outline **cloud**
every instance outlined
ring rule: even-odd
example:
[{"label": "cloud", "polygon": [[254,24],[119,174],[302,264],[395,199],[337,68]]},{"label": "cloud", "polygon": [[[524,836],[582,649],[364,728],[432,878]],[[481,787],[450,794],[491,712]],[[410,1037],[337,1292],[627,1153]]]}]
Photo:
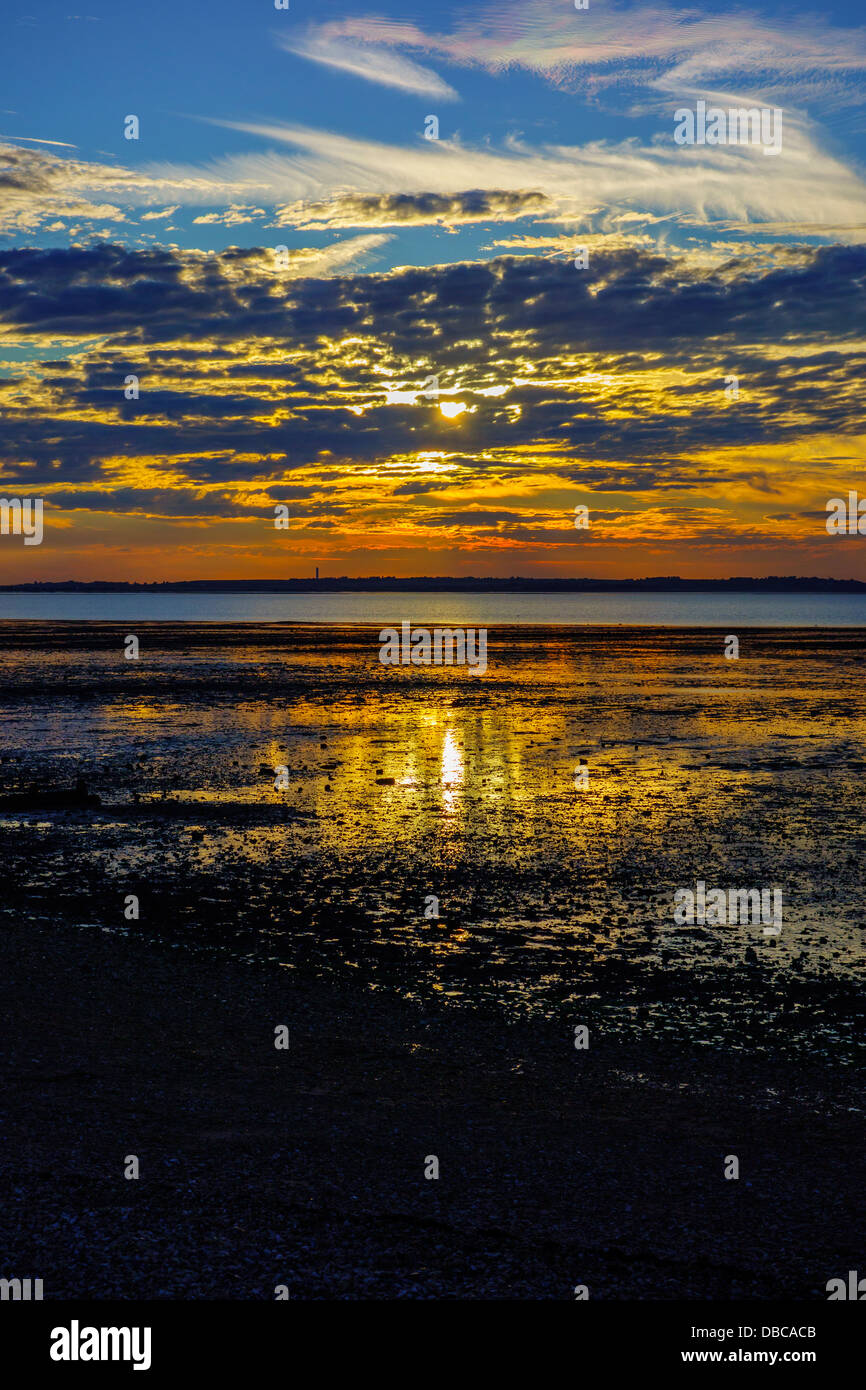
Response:
[{"label": "cloud", "polygon": [[265,210],[250,205],[246,206],[233,204],[227,210],[220,212],[214,212],[196,217],[192,221],[197,225],[214,225],[231,226],[249,223],[259,217],[267,216]]},{"label": "cloud", "polygon": [[91,201],[90,193],[96,182],[120,188],[123,182],[122,173],[112,181],[108,170],[88,186],[88,174],[99,166],[86,165],[83,161],[44,154],[40,151],[21,149],[11,145],[0,145],[0,232],[31,230],[57,217],[75,218],[82,217],[105,221],[121,221],[124,215],[116,205]]},{"label": "cloud", "polygon": [[[694,225],[708,225],[720,217],[751,224],[766,222],[836,226],[866,222],[866,188],[859,173],[817,147],[803,123],[790,118],[785,125],[783,156],[767,160],[759,146],[676,146],[671,119],[669,143],[641,147],[637,141],[596,141],[580,146],[547,145],[536,148],[512,139],[499,150],[470,148],[455,141],[441,140],[402,146],[305,128],[246,122],[214,122],[300,150],[288,160],[275,153],[229,157],[210,166],[210,174],[233,186],[245,185],[257,200],[325,201],[345,195],[398,195],[455,197],[470,189],[544,197],[552,207],[548,218],[583,226],[601,218],[601,231],[615,225],[624,213],[687,217]],[[163,165],[149,170],[151,177],[182,183],[195,178],[195,170]]]},{"label": "cloud", "polygon": [[767,159],[760,148],[745,146],[676,146],[671,137],[663,143],[593,141],[582,146],[532,145],[510,138],[499,148],[471,148],[453,140],[423,141],[399,145],[299,127],[243,122],[212,121],[293,150],[289,155],[274,149],[219,158],[203,167],[158,163],[127,169],[0,145],[0,231],[30,230],[58,219],[124,221],[132,208],[203,207],[209,223],[231,226],[265,208],[278,208],[277,224],[313,227],[394,226],[429,221],[446,226],[529,214],[594,233],[621,230],[624,218],[639,219],[663,239],[670,219],[700,228],[721,221],[725,227],[767,227],[767,235],[795,234],[804,227],[811,236],[837,228],[866,226],[866,189],[859,171],[819,148],[805,122],[786,115],[781,157]]},{"label": "cloud", "polygon": [[459,100],[458,93],[446,83],[434,72],[417,64],[412,60],[364,43],[350,42],[312,31],[306,37],[293,39],[282,37],[278,40],[281,47],[295,55],[380,85],[441,100]]},{"label": "cloud", "polygon": [[[0,382],[2,474],[46,486],[145,486],[226,487],[257,479],[270,486],[291,470],[302,487],[334,470],[346,505],[354,488],[386,498],[481,485],[487,511],[510,508],[501,481],[546,474],[607,494],[676,493],[764,499],[789,492],[798,474],[828,468],[814,463],[813,440],[859,433],[863,353],[860,299],[866,287],[866,249],[801,249],[799,262],[765,269],[748,258],[716,267],[628,248],[600,250],[583,272],[564,261],[525,257],[360,275],[304,275],[305,260],[278,272],[271,250],[233,248],[213,256],[169,248],[134,251],[103,243],[94,247],[0,252],[0,325],[7,340],[80,343],[80,350]],[[416,396],[429,374],[439,375],[440,390],[468,407],[455,421]],[[739,375],[741,399],[732,405],[722,389],[728,372]],[[140,400],[126,401],[122,387],[129,372],[140,377]],[[386,403],[389,387],[415,394],[414,402]],[[500,493],[490,498],[491,477],[499,479]]]},{"label": "cloud", "polygon": [[374,194],[339,194],[325,202],[302,202],[277,209],[277,224],[307,230],[364,226],[398,227],[410,225],[444,225],[451,226],[483,222],[513,221],[522,217],[552,215],[555,210],[553,202],[541,193],[477,189],[449,194],[420,193]]},{"label": "cloud", "polygon": [[325,248],[302,248],[289,251],[291,271],[293,275],[306,276],[320,276],[336,273],[346,267],[363,260],[390,241],[391,237],[386,234],[368,234],[346,239]]},{"label": "cloud", "polygon": [[550,5],[549,0],[520,0],[519,4],[502,4],[462,13],[451,33],[426,32],[415,24],[368,16],[326,22],[313,31],[317,43],[352,41],[389,49],[419,50],[462,66],[479,66],[495,74],[519,68],[538,73],[562,88],[582,88],[595,97],[607,86],[640,87],[649,92],[684,95],[716,88],[723,83],[732,90],[744,88],[795,102],[798,95],[810,102],[821,101],[831,107],[862,104],[866,98],[860,76],[866,68],[866,39],[862,29],[836,28],[818,16],[785,14],[779,23],[748,9],[716,14],[664,5],[607,4],[579,12]]},{"label": "cloud", "polygon": [[[167,181],[145,169],[103,164],[0,143],[0,235],[33,231],[60,217],[79,220],[121,222],[129,219],[130,209],[170,204],[175,212],[182,205],[214,206],[249,203],[247,182],[242,176],[233,184],[205,169],[189,169]],[[171,215],[161,211],[157,216]],[[111,201],[100,201],[107,196]]]},{"label": "cloud", "polygon": [[33,137],[23,137],[15,135],[0,136],[0,139],[7,140],[20,140],[25,142],[71,149],[79,148],[78,146],[67,142],[55,141]]}]

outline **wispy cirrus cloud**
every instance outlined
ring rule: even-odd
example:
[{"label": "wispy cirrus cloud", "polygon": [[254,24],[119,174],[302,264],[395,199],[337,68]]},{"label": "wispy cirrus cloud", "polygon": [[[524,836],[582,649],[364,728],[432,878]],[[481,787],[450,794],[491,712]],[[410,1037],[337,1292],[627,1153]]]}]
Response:
[{"label": "wispy cirrus cloud", "polygon": [[451,32],[426,31],[416,24],[371,15],[328,21],[313,31],[317,42],[329,43],[349,40],[391,50],[416,50],[458,65],[480,67],[497,74],[519,67],[541,74],[554,84],[597,92],[608,85],[631,83],[668,94],[719,87],[723,79],[735,90],[747,87],[797,100],[797,94],[836,105],[862,105],[866,99],[860,76],[866,68],[866,36],[861,29],[844,29],[816,16],[785,15],[784,23],[763,17],[750,7],[715,14],[666,5],[606,4],[578,12],[568,6],[552,6],[548,0],[523,0],[518,4],[489,4],[461,13]]},{"label": "wispy cirrus cloud", "polygon": [[28,137],[12,134],[0,136],[0,140],[18,141],[22,141],[28,144],[32,143],[49,146],[72,149],[78,148],[77,145],[68,142],[44,139],[35,137]]},{"label": "wispy cirrus cloud", "polygon": [[[542,195],[551,205],[544,218],[583,226],[600,211],[612,225],[625,212],[683,216],[697,225],[724,218],[742,223],[790,223],[789,234],[800,224],[862,227],[866,222],[866,186],[857,171],[819,147],[807,122],[792,117],[785,126],[784,158],[769,160],[754,146],[676,146],[673,142],[642,145],[635,141],[594,141],[581,146],[535,145],[511,138],[498,150],[472,147],[443,139],[402,146],[323,131],[271,124],[219,121],[215,123],[304,151],[287,160],[274,153],[236,156],[210,165],[210,173],[235,186],[246,181],[259,201],[286,193],[299,204],[337,199],[347,194],[430,194],[452,196],[476,189]],[[150,167],[151,176],[181,183],[192,180],[196,171],[170,166]],[[303,222],[303,206],[296,213]]]},{"label": "wispy cirrus cloud", "polygon": [[[439,225],[530,216],[596,231],[617,229],[623,217],[678,219],[696,227],[722,221],[733,228],[765,224],[768,235],[815,235],[845,227],[849,240],[860,240],[866,221],[866,186],[857,169],[821,148],[808,121],[787,115],[782,157],[768,161],[760,148],[746,146],[678,147],[672,141],[597,140],[581,145],[532,144],[512,137],[496,148],[443,139],[399,144],[295,126],[214,120],[209,123],[241,131],[268,142],[270,149],[214,159],[205,165],[150,163],[132,169],[0,145],[1,231],[31,230],[62,217],[123,222],[134,208],[192,207],[210,209],[208,221],[230,226],[269,208],[277,209],[278,225],[304,227]],[[292,146],[291,156],[272,147]]]},{"label": "wispy cirrus cloud", "polygon": [[418,95],[423,95],[442,100],[459,100],[459,94],[434,72],[405,57],[355,39],[333,37],[324,32],[310,31],[306,36],[292,39],[280,36],[278,42],[281,47],[295,55],[373,83]]}]

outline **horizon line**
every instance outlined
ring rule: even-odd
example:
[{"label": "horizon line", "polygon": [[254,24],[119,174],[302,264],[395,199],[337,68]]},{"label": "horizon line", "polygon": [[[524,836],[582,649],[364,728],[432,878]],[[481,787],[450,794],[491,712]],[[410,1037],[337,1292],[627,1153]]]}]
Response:
[{"label": "horizon line", "polygon": [[547,578],[532,576],[405,576],[382,575],[317,577],[277,579],[202,579],[150,581],[96,580],[38,580],[0,585],[2,593],[67,592],[210,592],[267,593],[346,590],[422,590],[532,592],[704,591],[727,590],[785,592],[866,592],[866,581],[815,576],[774,575],[761,577],[735,576],[728,578],[684,578],[672,575],[622,579],[585,577]]}]

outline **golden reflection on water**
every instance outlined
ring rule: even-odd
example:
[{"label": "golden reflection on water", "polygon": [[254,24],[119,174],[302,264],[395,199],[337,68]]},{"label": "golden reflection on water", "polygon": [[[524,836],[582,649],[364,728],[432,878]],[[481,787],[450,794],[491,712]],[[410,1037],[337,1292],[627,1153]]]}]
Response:
[{"label": "golden reflection on water", "polygon": [[[671,929],[671,886],[694,881],[790,883],[782,951],[800,951],[799,933],[810,930],[815,962],[835,950],[834,968],[860,950],[862,929],[851,908],[841,922],[835,897],[817,912],[807,877],[817,866],[849,853],[853,826],[862,823],[862,770],[866,762],[866,721],[860,656],[750,653],[747,636],[740,663],[725,663],[720,639],[699,652],[675,635],[615,635],[577,645],[555,639],[502,654],[493,648],[484,680],[453,670],[384,671],[366,648],[346,653],[324,649],[289,662],[248,663],[235,683],[197,682],[186,692],[123,694],[85,705],[71,698],[47,702],[29,731],[34,777],[70,784],[81,770],[105,804],[166,798],[204,804],[158,826],[157,849],[146,818],[131,819],[115,855],[126,877],[154,863],[180,873],[248,871],[256,893],[274,864],[297,873],[304,911],[316,909],[320,878],[331,880],[315,929],[326,936],[331,909],[365,919],[395,952],[418,950],[443,993],[453,992],[455,956],[486,960],[510,936],[543,979],[547,950],[557,933],[587,957],[634,949],[638,928],[651,919],[653,951],[695,949]],[[475,877],[462,911],[475,925],[465,931],[447,875]],[[440,919],[423,919],[424,892],[442,894]],[[531,898],[511,888],[541,870]],[[548,867],[560,875],[559,897],[546,892]],[[288,768],[288,787],[275,790],[275,769]],[[574,785],[577,765],[589,768],[586,787]],[[81,838],[100,844],[102,825]]]},{"label": "golden reflection on water", "polygon": [[[319,843],[341,846],[424,840],[432,832],[509,841],[511,848],[536,836],[554,836],[572,853],[599,836],[620,848],[632,837],[675,835],[680,817],[697,805],[710,822],[745,776],[741,763],[778,731],[768,722],[760,691],[732,680],[727,687],[717,684],[718,663],[706,663],[715,684],[671,684],[670,664],[653,652],[641,667],[621,658],[615,675],[548,651],[546,659],[509,673],[507,701],[490,700],[482,686],[466,677],[424,672],[406,679],[405,691],[384,690],[372,698],[298,699],[288,702],[255,699],[255,684],[243,704],[203,707],[125,699],[105,719],[116,732],[134,730],[156,783],[139,787],[143,800],[167,795],[185,800],[282,806],[314,818]],[[581,762],[589,767],[587,787],[575,787],[575,769]],[[278,767],[288,768],[288,788],[274,789]],[[752,722],[743,710],[751,702],[760,707],[760,720]],[[240,854],[251,851],[244,832],[236,832]],[[800,728],[795,711],[788,709],[786,729]],[[696,779],[700,784],[698,795],[688,794]],[[718,759],[735,763],[723,771]]]},{"label": "golden reflection on water", "polygon": [[461,747],[457,742],[452,729],[448,728],[445,732],[441,752],[441,768],[442,802],[444,808],[450,813],[455,811],[458,804],[464,776],[464,765]]},{"label": "golden reflection on water", "polygon": [[[859,704],[860,670],[854,661],[804,661],[796,651],[752,661],[746,636],[740,663],[725,663],[721,648],[697,651],[681,636],[625,633],[582,642],[553,636],[501,653],[492,647],[484,681],[462,670],[417,670],[388,674],[377,664],[374,647],[269,655],[267,660],[234,650],[215,662],[216,673],[243,668],[243,680],[230,697],[214,697],[207,679],[184,694],[123,696],[80,710],[73,703],[46,711],[49,741],[86,754],[90,779],[98,757],[112,780],[107,788],[94,781],[106,801],[163,798],[287,809],[304,820],[265,823],[256,834],[227,822],[223,832],[243,859],[264,855],[263,841],[291,853],[304,829],[317,848],[433,851],[447,844],[494,846],[497,856],[524,853],[538,842],[563,855],[620,855],[633,843],[661,845],[680,840],[687,825],[698,831],[709,854],[718,849],[733,812],[787,775],[794,794],[807,776],[806,765],[838,766],[833,749],[842,732],[849,749],[864,746],[864,722]],[[274,789],[275,768],[288,768],[288,787]],[[577,764],[588,766],[588,786],[574,786]],[[827,714],[844,704],[846,715],[838,730]],[[171,658],[182,674],[189,657]]]}]

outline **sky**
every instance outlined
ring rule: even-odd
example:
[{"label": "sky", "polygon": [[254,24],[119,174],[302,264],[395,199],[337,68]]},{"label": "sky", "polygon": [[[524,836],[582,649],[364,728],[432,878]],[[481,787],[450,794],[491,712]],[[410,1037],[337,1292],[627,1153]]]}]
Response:
[{"label": "sky", "polygon": [[[44,499],[43,543],[0,535],[0,582],[284,577],[353,575],[644,576],[817,575],[866,579],[863,536],[827,534],[827,503],[862,483],[861,397],[866,357],[866,25],[859,5],[712,6],[560,0],[444,5],[180,0],[128,7],[87,0],[81,15],[52,0],[28,12],[6,18],[0,113],[0,496]],[[764,113],[739,143],[726,115],[746,108]]]}]

